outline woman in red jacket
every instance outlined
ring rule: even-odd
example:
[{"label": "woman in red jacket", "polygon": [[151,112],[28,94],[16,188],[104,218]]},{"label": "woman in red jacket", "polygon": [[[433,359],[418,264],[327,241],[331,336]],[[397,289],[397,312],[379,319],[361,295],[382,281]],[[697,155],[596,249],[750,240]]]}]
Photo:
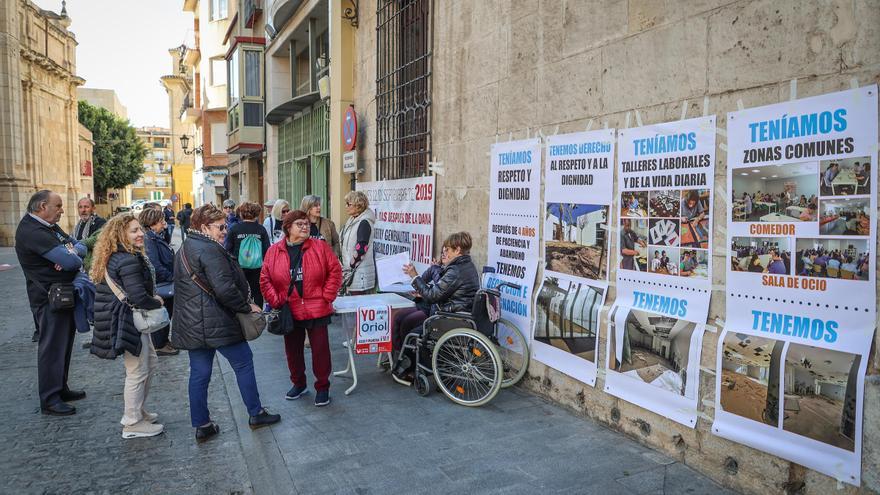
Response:
[{"label": "woman in red jacket", "polygon": [[294,331],[284,336],[286,356],[293,386],[286,395],[286,399],[295,400],[307,393],[304,356],[304,340],[306,331],[311,343],[312,366],[315,377],[315,406],[325,406],[330,403],[329,390],[329,377],[331,370],[331,360],[327,329],[333,309],[332,304],[341,286],[342,276],[341,266],[332,249],[327,243],[310,238],[310,222],[306,213],[295,209],[284,216],[282,227],[285,237],[271,246],[265,256],[260,277],[260,287],[266,302],[273,308],[280,308],[287,302],[292,311],[295,323]]}]

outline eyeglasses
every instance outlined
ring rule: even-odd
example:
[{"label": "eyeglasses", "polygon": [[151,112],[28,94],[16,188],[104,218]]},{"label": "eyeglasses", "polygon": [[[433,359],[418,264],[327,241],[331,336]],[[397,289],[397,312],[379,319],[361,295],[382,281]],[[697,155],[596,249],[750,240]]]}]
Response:
[{"label": "eyeglasses", "polygon": [[287,214],[290,210],[288,209],[282,209],[282,214]]},{"label": "eyeglasses", "polygon": [[231,209],[234,207],[228,206],[224,206],[223,209]]},{"label": "eyeglasses", "polygon": [[305,229],[310,227],[310,222],[304,221],[295,221],[297,222],[293,222],[293,225],[301,229]]},{"label": "eyeglasses", "polygon": [[216,228],[220,231],[226,231],[227,229],[227,225],[225,224],[211,224],[208,226],[215,228]]}]

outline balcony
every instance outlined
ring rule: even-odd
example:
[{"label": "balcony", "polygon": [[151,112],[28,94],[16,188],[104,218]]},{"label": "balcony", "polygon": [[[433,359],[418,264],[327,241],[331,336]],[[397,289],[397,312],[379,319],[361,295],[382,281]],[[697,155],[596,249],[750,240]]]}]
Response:
[{"label": "balcony", "polygon": [[304,0],[267,0],[268,4],[269,18],[273,27],[280,32],[283,27],[296,11],[302,4]]},{"label": "balcony", "polygon": [[252,28],[256,20],[262,15],[263,9],[263,0],[244,0],[244,19],[245,27]]},{"label": "balcony", "polygon": [[179,120],[184,124],[192,124],[196,122],[200,115],[200,109],[193,108],[191,93],[188,92],[185,97],[180,109]]}]

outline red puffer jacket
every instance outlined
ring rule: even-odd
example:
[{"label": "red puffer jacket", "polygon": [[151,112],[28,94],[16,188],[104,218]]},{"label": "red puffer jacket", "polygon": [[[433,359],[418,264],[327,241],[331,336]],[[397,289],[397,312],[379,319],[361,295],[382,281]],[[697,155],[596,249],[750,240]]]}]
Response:
[{"label": "red puffer jacket", "polygon": [[[302,247],[303,283],[303,297],[294,288],[288,300],[295,320],[305,320],[318,318],[330,315],[333,311],[332,303],[336,297],[342,281],[341,266],[332,249],[326,242],[310,239],[305,240]],[[260,289],[267,303],[274,308],[280,308],[285,302],[290,284],[290,262],[285,238],[271,245],[265,256],[260,277]]]}]

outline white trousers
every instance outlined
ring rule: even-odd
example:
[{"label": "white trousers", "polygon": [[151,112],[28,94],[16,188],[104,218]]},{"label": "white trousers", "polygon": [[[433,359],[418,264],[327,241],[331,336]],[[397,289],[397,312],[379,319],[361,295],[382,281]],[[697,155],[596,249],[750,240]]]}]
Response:
[{"label": "white trousers", "polygon": [[148,394],[152,374],[158,363],[158,357],[149,334],[141,334],[141,342],[142,346],[140,356],[136,356],[126,351],[124,355],[124,362],[126,373],[124,389],[124,414],[120,423],[124,426],[130,426],[142,420],[144,416],[144,404]]}]

